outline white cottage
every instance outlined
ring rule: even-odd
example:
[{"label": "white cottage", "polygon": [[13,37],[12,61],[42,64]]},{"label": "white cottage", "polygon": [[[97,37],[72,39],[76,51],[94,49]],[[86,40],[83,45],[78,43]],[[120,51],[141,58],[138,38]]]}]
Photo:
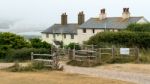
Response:
[{"label": "white cottage", "polygon": [[61,42],[67,45],[68,44],[74,42],[74,43],[78,43],[82,44],[84,40],[85,41],[89,39],[89,38],[99,32],[109,31],[112,32],[116,32],[120,30],[125,29],[129,24],[134,23],[148,23],[148,19],[147,21],[144,17],[140,17],[130,16],[129,8],[123,8],[123,12],[121,17],[107,17],[105,9],[102,9],[98,18],[91,18],[85,22],[85,14],[82,12],[81,11],[78,15],[78,23],[71,24],[67,23],[67,14],[65,13],[61,15],[61,24],[55,24],[50,27],[42,32],[42,40],[47,42],[55,44]]}]

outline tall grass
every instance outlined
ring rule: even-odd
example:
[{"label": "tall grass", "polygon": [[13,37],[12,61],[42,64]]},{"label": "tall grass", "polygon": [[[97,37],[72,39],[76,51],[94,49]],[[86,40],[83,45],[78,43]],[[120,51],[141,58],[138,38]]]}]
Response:
[{"label": "tall grass", "polygon": [[143,63],[150,63],[150,48],[148,49],[141,49],[140,54],[140,62]]}]

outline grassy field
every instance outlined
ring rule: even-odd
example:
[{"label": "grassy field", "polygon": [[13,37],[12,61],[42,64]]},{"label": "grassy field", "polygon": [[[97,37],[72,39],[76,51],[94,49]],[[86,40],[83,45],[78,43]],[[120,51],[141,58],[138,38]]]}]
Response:
[{"label": "grassy field", "polygon": [[54,72],[56,71],[48,72],[35,72],[19,73],[14,73],[10,72],[0,71],[0,83],[3,84],[133,84],[135,83],[131,83],[117,80],[108,79],[100,78],[92,77],[88,77],[84,75],[72,74],[68,74],[61,72]]}]

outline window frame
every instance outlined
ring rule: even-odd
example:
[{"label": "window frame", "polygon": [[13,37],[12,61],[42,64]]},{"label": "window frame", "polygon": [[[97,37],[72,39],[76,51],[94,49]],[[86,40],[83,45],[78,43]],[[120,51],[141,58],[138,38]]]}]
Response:
[{"label": "window frame", "polygon": [[95,29],[92,29],[92,32],[95,33]]},{"label": "window frame", "polygon": [[83,33],[87,33],[87,30],[85,29],[83,29]]},{"label": "window frame", "polygon": [[46,38],[49,38],[49,34],[47,32],[46,34]]},{"label": "window frame", "polygon": [[71,34],[71,39],[74,39],[74,34]]}]

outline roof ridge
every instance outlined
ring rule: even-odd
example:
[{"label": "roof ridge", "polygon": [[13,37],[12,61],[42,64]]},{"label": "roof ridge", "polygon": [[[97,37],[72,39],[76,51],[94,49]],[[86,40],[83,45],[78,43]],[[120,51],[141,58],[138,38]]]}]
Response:
[{"label": "roof ridge", "polygon": [[[144,18],[144,16],[132,16],[129,18]],[[123,18],[121,16],[119,17],[105,17],[108,18]],[[91,19],[98,19],[98,17],[91,17]]]}]

